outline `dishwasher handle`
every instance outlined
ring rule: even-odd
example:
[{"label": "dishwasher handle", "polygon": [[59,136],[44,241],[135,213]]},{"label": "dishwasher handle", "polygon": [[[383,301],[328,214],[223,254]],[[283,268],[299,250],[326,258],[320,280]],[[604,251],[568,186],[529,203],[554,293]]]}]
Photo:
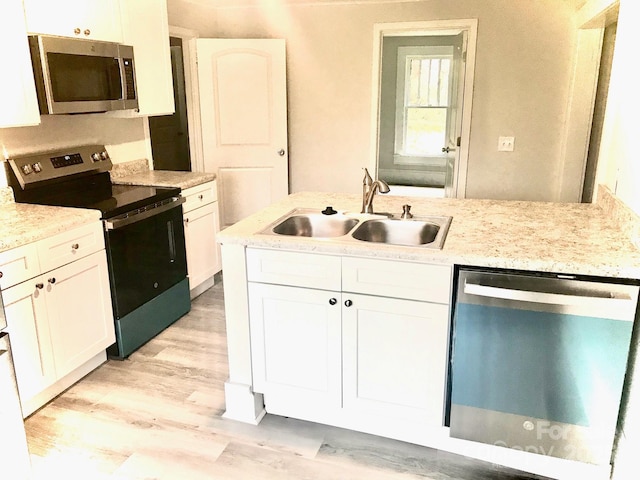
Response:
[{"label": "dishwasher handle", "polygon": [[[550,305],[560,307],[578,307],[595,312],[635,312],[635,300],[626,294],[619,294],[614,298],[601,297],[586,295],[574,295],[512,289],[471,283],[465,281],[464,288],[464,294],[494,299],[498,299],[516,302],[524,302],[538,304]],[[633,314],[629,320],[633,321]],[[625,320],[627,315],[624,313]]]}]

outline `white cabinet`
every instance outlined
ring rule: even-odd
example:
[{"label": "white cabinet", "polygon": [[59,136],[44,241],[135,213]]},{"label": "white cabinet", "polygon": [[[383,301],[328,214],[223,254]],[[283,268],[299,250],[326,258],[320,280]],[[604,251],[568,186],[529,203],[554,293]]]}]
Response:
[{"label": "white cabinet", "polygon": [[[0,254],[0,269],[2,273],[2,292],[8,328],[11,338],[17,380],[24,416],[28,415],[90,371],[106,359],[105,349],[115,341],[108,272],[100,221]],[[24,279],[27,271],[32,272],[34,263],[38,265],[37,275]],[[55,259],[54,267],[51,259]]]},{"label": "white cabinet", "polygon": [[436,427],[443,423],[448,344],[448,305],[346,293],[342,296],[350,301],[350,307],[343,307],[343,406],[345,410],[386,417],[401,418]]},{"label": "white cabinet", "polygon": [[122,42],[122,32],[120,16],[120,0],[23,0],[28,33],[45,34],[105,41]]},{"label": "white cabinet", "polygon": [[201,185],[185,189],[182,194],[185,198],[183,209],[186,252],[189,282],[192,298],[213,285],[213,276],[221,270],[221,261],[220,248],[216,241],[216,236],[219,229],[219,217],[216,182],[212,181]]},{"label": "white cabinet", "polygon": [[167,5],[166,0],[124,0],[121,5],[123,43],[134,46],[134,53],[139,110],[139,114],[148,116],[173,114],[175,112],[172,70],[169,40]]},{"label": "white cabinet", "polygon": [[308,409],[320,409],[328,407],[340,408],[341,402],[342,378],[341,367],[341,321],[340,294],[327,291],[257,283],[249,283],[251,343],[254,390],[263,393],[267,402],[271,395],[286,399],[293,405],[303,404]]},{"label": "white cabinet", "polygon": [[1,0],[0,5],[0,50],[0,65],[4,66],[11,73],[0,76],[0,128],[33,125],[40,124],[40,115],[37,101],[34,78],[31,63],[22,4],[21,0]]},{"label": "white cabinet", "polygon": [[443,422],[447,367],[451,266],[446,266],[249,248],[246,252],[249,301],[249,316],[253,390],[264,394],[266,411],[352,427],[351,419],[358,418],[364,429],[368,424],[402,421],[428,427],[441,427]]}]

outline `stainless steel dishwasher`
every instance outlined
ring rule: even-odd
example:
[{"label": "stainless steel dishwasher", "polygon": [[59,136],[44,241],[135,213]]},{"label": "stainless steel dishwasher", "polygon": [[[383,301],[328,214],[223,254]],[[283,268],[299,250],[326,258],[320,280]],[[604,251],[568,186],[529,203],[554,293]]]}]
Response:
[{"label": "stainless steel dishwasher", "polygon": [[451,366],[450,436],[536,453],[601,465],[609,464],[615,435],[638,297],[638,285],[598,281],[559,275],[512,274],[501,271],[459,269],[454,312]]}]

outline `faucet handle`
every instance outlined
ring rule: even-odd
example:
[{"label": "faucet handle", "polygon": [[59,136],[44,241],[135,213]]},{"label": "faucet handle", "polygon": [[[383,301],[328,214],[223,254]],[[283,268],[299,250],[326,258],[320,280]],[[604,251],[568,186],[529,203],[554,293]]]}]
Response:
[{"label": "faucet handle", "polygon": [[413,214],[410,213],[411,205],[406,204],[402,206],[403,210],[403,212],[401,216],[402,219],[408,219],[413,218]]}]

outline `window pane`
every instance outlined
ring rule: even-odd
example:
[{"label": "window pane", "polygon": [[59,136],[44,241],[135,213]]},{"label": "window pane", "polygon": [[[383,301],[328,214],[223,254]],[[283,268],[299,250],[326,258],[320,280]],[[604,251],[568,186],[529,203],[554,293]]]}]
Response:
[{"label": "window pane", "polygon": [[404,155],[418,155],[422,156],[437,155],[442,155],[442,149],[446,144],[446,108],[410,108],[407,109],[406,126],[406,132],[404,150]]}]

